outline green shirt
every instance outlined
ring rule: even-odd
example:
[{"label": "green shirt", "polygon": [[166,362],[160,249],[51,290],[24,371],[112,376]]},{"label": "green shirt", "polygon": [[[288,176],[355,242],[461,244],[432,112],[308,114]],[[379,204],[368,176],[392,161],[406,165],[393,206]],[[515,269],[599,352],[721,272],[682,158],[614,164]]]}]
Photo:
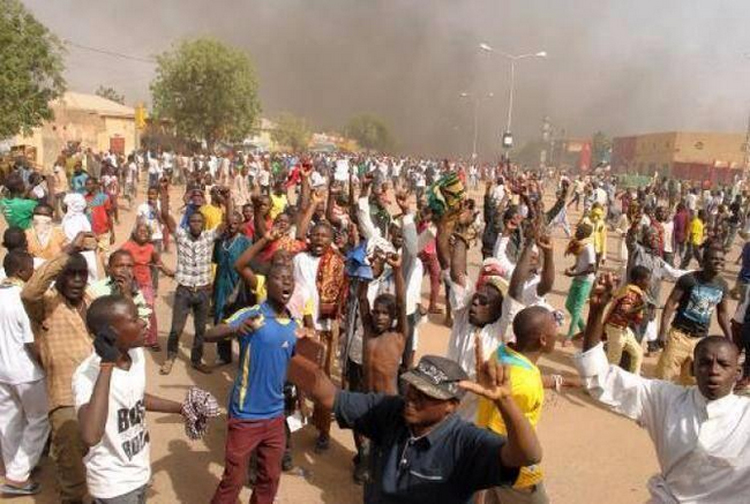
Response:
[{"label": "green shirt", "polygon": [[21,198],[4,198],[0,200],[0,209],[5,217],[7,223],[9,227],[18,227],[25,230],[30,228],[34,210],[38,203],[36,200]]}]

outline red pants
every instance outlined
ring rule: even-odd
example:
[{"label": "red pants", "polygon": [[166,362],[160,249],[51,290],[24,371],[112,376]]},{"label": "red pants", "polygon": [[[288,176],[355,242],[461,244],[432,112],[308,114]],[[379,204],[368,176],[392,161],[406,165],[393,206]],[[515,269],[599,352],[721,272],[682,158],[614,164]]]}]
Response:
[{"label": "red pants", "polygon": [[286,444],[285,437],[284,419],[283,415],[276,418],[265,420],[244,420],[229,418],[225,451],[225,467],[222,479],[211,501],[212,504],[236,504],[239,494],[247,479],[247,469],[251,452],[257,448],[258,462],[258,475],[250,502],[252,504],[272,504],[278,489],[281,470],[281,461]]}]

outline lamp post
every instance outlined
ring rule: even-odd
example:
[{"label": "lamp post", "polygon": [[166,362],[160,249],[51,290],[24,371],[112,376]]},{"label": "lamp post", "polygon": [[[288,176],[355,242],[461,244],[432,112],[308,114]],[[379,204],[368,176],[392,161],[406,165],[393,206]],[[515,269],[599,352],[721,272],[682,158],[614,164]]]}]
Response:
[{"label": "lamp post", "polygon": [[473,133],[472,160],[475,161],[478,156],[477,150],[478,134],[478,115],[479,103],[483,98],[488,99],[492,98],[495,94],[491,92],[484,96],[474,96],[467,92],[463,92],[458,95],[462,98],[473,98]]},{"label": "lamp post", "polygon": [[539,51],[535,53],[531,53],[518,55],[514,55],[500,50],[495,49],[486,43],[481,43],[479,46],[480,50],[487,53],[496,53],[504,57],[510,61],[510,80],[508,104],[508,111],[506,129],[503,135],[503,146],[507,149],[512,148],[512,119],[514,96],[515,74],[515,65],[517,61],[529,58],[546,58],[548,52],[544,51]]}]

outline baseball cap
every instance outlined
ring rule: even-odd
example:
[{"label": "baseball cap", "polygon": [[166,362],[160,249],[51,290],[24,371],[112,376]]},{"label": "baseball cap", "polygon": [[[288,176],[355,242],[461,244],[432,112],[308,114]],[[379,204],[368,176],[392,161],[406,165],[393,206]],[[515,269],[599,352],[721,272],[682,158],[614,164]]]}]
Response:
[{"label": "baseball cap", "polygon": [[422,357],[416,367],[401,375],[401,379],[428,396],[437,399],[447,400],[452,399],[461,399],[465,391],[458,386],[459,381],[470,379],[467,374],[457,362],[439,356],[427,355]]}]

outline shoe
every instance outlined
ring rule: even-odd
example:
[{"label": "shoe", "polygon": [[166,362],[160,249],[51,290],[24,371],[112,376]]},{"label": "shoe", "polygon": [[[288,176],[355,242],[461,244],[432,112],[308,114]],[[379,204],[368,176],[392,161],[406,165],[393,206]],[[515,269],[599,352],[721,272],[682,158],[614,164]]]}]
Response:
[{"label": "shoe", "polygon": [[33,495],[37,494],[41,492],[41,487],[39,483],[35,482],[28,482],[22,486],[18,486],[6,483],[0,487],[0,493],[7,495],[18,496],[24,496]]},{"label": "shoe", "polygon": [[210,374],[212,373],[212,369],[208,366],[203,363],[193,363],[192,366],[194,369],[204,374]]},{"label": "shoe", "polygon": [[294,467],[292,457],[290,453],[285,453],[283,457],[282,458],[282,462],[281,466],[283,472],[287,472],[291,471]]},{"label": "shoe", "polygon": [[174,359],[167,359],[162,365],[159,371],[161,375],[168,375],[171,373],[173,365],[174,365]]},{"label": "shoe", "polygon": [[320,435],[317,439],[315,445],[314,451],[317,455],[326,451],[330,448],[330,436]]},{"label": "shoe", "polygon": [[431,314],[443,314],[443,309],[436,306],[435,306],[428,308],[428,312]]}]

